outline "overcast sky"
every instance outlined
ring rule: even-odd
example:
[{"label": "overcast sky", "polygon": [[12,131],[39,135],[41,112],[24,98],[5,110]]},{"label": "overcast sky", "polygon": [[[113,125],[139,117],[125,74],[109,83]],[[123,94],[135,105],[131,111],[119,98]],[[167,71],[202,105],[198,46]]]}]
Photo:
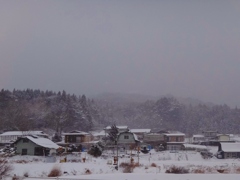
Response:
[{"label": "overcast sky", "polygon": [[183,0],[147,0],[143,1],[139,0],[95,0],[50,0],[46,1],[36,0],[22,1],[0,0],[0,89],[34,89],[60,91],[65,90],[70,93],[91,95],[106,92],[136,93],[156,96],[170,94],[176,96],[197,98],[204,101],[221,104],[225,103],[232,106],[240,105],[240,0],[203,0],[199,1]]}]

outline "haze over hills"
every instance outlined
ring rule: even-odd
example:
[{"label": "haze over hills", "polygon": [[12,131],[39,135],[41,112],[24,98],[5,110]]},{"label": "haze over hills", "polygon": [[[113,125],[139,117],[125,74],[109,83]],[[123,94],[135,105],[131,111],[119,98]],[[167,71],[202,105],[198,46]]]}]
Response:
[{"label": "haze over hills", "polygon": [[232,108],[226,105],[207,105],[195,99],[182,99],[181,101],[171,96],[158,97],[146,96],[137,94],[105,93],[93,98],[91,97],[71,95],[64,91],[60,92],[46,91],[29,89],[25,90],[13,90],[15,91],[3,90],[0,91],[0,130],[21,130],[49,128],[58,132],[64,131],[64,132],[77,128],[80,130],[87,131],[113,124],[126,125],[132,128],[144,128],[178,130],[190,134],[209,129],[217,130],[222,133],[239,133],[240,125],[240,109],[236,108]]},{"label": "haze over hills", "polygon": [[96,100],[104,101],[114,103],[143,103],[150,100],[151,101],[156,101],[161,98],[165,97],[169,98],[173,98],[177,99],[180,103],[186,105],[190,105],[195,106],[200,104],[204,104],[208,106],[212,106],[215,104],[211,102],[205,102],[195,98],[186,97],[177,97],[170,94],[159,96],[154,96],[141,94],[133,93],[117,93],[106,92],[97,95],[91,96],[89,97],[92,98]]}]

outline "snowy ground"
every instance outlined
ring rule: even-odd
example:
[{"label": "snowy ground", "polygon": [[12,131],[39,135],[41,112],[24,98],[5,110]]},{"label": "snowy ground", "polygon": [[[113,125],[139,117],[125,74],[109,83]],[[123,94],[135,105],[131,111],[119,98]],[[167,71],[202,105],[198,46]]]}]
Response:
[{"label": "snowy ground", "polygon": [[[222,180],[240,180],[240,160],[222,160],[214,158],[208,159],[203,159],[199,153],[195,152],[184,152],[172,153],[168,151],[164,152],[157,152],[151,151],[151,154],[144,154],[140,153],[139,160],[140,167],[135,167],[132,173],[123,173],[123,168],[119,167],[118,171],[114,168],[115,166],[107,163],[113,162],[112,154],[108,153],[106,156],[99,158],[93,158],[85,153],[78,155],[70,155],[66,156],[68,162],[64,163],[60,163],[60,159],[65,157],[57,157],[57,161],[53,163],[47,163],[45,157],[15,156],[8,159],[14,167],[11,175],[15,175],[20,177],[29,176],[23,179],[36,179],[36,177],[44,179],[48,179],[48,175],[53,167],[57,167],[62,171],[63,175],[58,179],[100,179],[129,180],[133,179],[142,180],[156,180],[160,179],[177,180],[201,180],[205,179]],[[184,167],[189,170],[189,174],[168,174],[164,172],[172,165]],[[120,157],[119,164],[123,162],[129,163],[130,161],[129,155],[121,158]],[[133,158],[135,163],[138,162],[138,157],[136,154]],[[83,156],[87,158],[86,162],[82,161]],[[151,167],[152,163],[156,163],[156,167]],[[224,173],[219,173],[218,170],[224,170]],[[198,170],[202,170],[202,173],[199,173]],[[5,179],[11,179],[10,177]]]}]

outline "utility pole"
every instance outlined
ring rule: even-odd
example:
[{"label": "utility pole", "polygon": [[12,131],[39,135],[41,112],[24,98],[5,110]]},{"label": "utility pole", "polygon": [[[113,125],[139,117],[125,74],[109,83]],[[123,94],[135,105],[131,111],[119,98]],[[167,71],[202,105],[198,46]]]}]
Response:
[{"label": "utility pole", "polygon": [[117,148],[117,171],[118,169],[118,164],[119,166],[118,160],[119,162],[118,153],[118,142],[116,140]]},{"label": "utility pole", "polygon": [[139,163],[139,157],[140,151],[140,147],[138,145],[137,149],[138,157],[138,165]]}]

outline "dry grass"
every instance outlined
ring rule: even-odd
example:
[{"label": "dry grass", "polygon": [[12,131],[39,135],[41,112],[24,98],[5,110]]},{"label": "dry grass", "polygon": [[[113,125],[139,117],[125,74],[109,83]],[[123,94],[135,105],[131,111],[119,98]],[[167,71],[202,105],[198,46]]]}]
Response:
[{"label": "dry grass", "polygon": [[154,163],[153,163],[149,166],[153,167],[157,167],[158,166]]},{"label": "dry grass", "polygon": [[16,160],[15,163],[24,164],[29,163],[29,161],[23,160]]},{"label": "dry grass", "polygon": [[138,167],[141,165],[138,163],[127,163],[123,162],[119,165],[119,167],[123,168],[123,173],[132,173],[134,168]]},{"label": "dry grass", "polygon": [[181,174],[185,174],[189,173],[189,170],[184,167],[179,167],[172,165],[174,166],[170,166],[166,171],[166,173]]},{"label": "dry grass", "polygon": [[205,172],[205,170],[203,169],[194,169],[190,172],[197,174],[204,174]]},{"label": "dry grass", "polygon": [[235,173],[240,174],[240,167],[235,167],[234,170]]},{"label": "dry grass", "polygon": [[62,172],[60,168],[56,166],[55,165],[48,175],[48,177],[57,177],[62,175]]},{"label": "dry grass", "polygon": [[3,176],[9,175],[9,174],[13,169],[12,165],[9,164],[7,160],[3,159],[0,159],[0,178]]},{"label": "dry grass", "polygon": [[212,167],[205,167],[205,172],[208,173],[216,173],[216,169]]}]

